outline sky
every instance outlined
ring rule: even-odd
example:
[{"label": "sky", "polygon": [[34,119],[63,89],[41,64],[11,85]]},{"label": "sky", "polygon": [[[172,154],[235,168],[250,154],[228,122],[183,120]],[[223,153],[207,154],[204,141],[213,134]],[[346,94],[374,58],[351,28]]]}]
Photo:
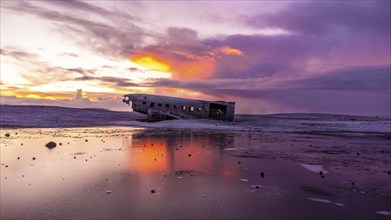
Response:
[{"label": "sky", "polygon": [[36,105],[52,105],[85,108],[104,108],[114,110],[132,110],[120,100],[124,94],[143,93],[173,96],[214,101],[223,100],[236,102],[236,113],[257,114],[284,113],[322,113],[383,116],[391,116],[391,22],[391,1],[80,1],[76,0],[58,1],[1,1],[1,47],[0,98],[1,104]]}]

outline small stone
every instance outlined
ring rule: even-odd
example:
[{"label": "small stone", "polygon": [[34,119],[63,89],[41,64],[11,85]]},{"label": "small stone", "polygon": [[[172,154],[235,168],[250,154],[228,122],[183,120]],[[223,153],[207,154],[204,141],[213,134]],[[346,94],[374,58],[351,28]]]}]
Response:
[{"label": "small stone", "polygon": [[361,155],[359,154],[361,153],[357,153],[357,156]]},{"label": "small stone", "polygon": [[59,143],[60,147],[62,144],[63,143]]},{"label": "small stone", "polygon": [[187,155],[190,157],[193,155],[189,154]]},{"label": "small stone", "polygon": [[7,137],[10,137],[10,135],[11,134],[7,133],[6,132],[5,137],[9,138]]},{"label": "small stone", "polygon": [[260,175],[261,178],[264,178],[264,172],[261,172]]},{"label": "small stone", "polygon": [[258,185],[254,188],[259,189],[260,189],[260,187]]},{"label": "small stone", "polygon": [[21,143],[21,146],[23,146],[23,143]]},{"label": "small stone", "polygon": [[110,179],[106,178],[106,182],[107,181]]},{"label": "small stone", "polygon": [[391,171],[389,169],[387,172],[388,175],[391,175]]},{"label": "small stone", "polygon": [[21,157],[16,158],[19,160],[20,158]]},{"label": "small stone", "polygon": [[151,190],[151,194],[153,194],[157,192],[155,190]]},{"label": "small stone", "polygon": [[31,159],[36,160],[36,158],[34,157]]},{"label": "small stone", "polygon": [[86,142],[88,142],[87,138],[85,141]]},{"label": "small stone", "polygon": [[112,192],[108,190],[106,193],[107,194],[111,194]]},{"label": "small stone", "polygon": [[9,165],[4,166],[7,168],[8,166]]},{"label": "small stone", "polygon": [[48,142],[45,146],[50,149],[54,148],[55,146],[56,148],[56,143],[52,141],[50,142]]},{"label": "small stone", "polygon": [[356,184],[353,182],[351,182],[351,185],[354,186]]},{"label": "small stone", "polygon": [[238,161],[238,164],[241,164],[241,161]]},{"label": "small stone", "polygon": [[323,173],[322,170],[321,172],[320,170],[319,173],[322,177]]},{"label": "small stone", "polygon": [[76,159],[76,156],[74,156],[74,159]]}]

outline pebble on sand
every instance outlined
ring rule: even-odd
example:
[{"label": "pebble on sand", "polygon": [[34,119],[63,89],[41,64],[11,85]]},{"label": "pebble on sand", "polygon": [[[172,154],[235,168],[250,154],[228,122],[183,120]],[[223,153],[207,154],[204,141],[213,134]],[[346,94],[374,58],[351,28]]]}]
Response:
[{"label": "pebble on sand", "polygon": [[151,194],[153,194],[157,192],[155,190],[151,190]]},{"label": "pebble on sand", "polygon": [[37,158],[34,157],[31,159],[35,160]]},{"label": "pebble on sand", "polygon": [[111,194],[112,192],[108,190],[107,192],[106,190],[106,194]]},{"label": "pebble on sand", "polygon": [[261,178],[264,178],[265,174],[264,176],[264,172],[261,172],[260,175]]},{"label": "pebble on sand", "polygon": [[49,142],[45,145],[45,146],[50,149],[51,149],[57,146],[57,144],[55,142],[51,141]]},{"label": "pebble on sand", "polygon": [[10,137],[10,135],[11,134],[7,133],[6,132],[5,137],[9,138],[7,137]]}]

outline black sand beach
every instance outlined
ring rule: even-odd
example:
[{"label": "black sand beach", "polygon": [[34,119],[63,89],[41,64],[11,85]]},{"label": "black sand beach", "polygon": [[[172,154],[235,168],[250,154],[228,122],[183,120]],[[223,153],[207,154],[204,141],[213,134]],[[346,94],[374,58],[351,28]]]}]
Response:
[{"label": "black sand beach", "polygon": [[[390,135],[374,133],[292,133],[225,131],[213,130],[116,127],[101,128],[3,129],[1,135],[1,219],[212,219],[378,219],[391,219]],[[56,142],[56,147],[50,149],[44,146],[50,141]]]}]

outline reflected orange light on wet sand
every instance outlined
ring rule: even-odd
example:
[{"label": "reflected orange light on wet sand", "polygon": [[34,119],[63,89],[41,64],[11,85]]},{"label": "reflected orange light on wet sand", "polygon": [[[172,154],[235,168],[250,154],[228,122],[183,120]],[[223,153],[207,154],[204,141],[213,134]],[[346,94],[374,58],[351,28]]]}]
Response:
[{"label": "reflected orange light on wet sand", "polygon": [[133,137],[128,153],[128,164],[127,166],[130,172],[141,173],[162,173],[166,174],[173,173],[180,171],[215,174],[227,178],[233,178],[238,176],[239,171],[235,164],[232,166],[227,166],[230,161],[226,161],[225,166],[221,166],[221,160],[226,160],[221,155],[216,153],[216,149],[212,146],[214,141],[206,137],[189,138],[183,139],[181,138],[175,139],[160,137]]},{"label": "reflected orange light on wet sand", "polygon": [[128,166],[131,171],[136,172],[142,173],[155,172],[166,172],[168,169],[168,165],[167,144],[161,139],[136,139],[132,141],[132,147],[130,152],[130,158]]}]

